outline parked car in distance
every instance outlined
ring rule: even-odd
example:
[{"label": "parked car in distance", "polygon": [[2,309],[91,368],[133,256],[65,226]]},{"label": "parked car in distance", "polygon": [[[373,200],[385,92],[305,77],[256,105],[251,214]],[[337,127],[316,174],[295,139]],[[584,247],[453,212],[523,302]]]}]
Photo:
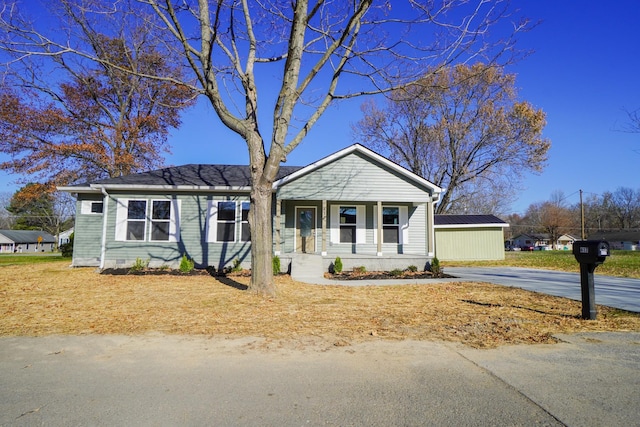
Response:
[{"label": "parked car in distance", "polygon": [[534,250],[540,251],[547,250],[552,250],[551,246],[545,245],[537,245],[539,246],[535,246]]},{"label": "parked car in distance", "polygon": [[521,248],[518,246],[510,245],[506,245],[505,248],[506,251],[521,251]]},{"label": "parked car in distance", "polygon": [[522,247],[521,245],[521,250],[524,251],[532,251],[534,250],[534,246],[530,245],[523,245]]}]

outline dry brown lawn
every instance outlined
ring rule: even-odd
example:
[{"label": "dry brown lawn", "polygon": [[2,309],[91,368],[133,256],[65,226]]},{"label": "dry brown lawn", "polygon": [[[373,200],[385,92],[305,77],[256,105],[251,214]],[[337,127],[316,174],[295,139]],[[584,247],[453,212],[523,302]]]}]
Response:
[{"label": "dry brown lawn", "polygon": [[266,299],[239,289],[249,279],[242,277],[223,279],[226,283],[209,276],[124,276],[102,275],[91,268],[72,269],[59,262],[0,268],[0,336],[40,336],[54,334],[142,334],[155,332],[166,334],[188,334],[231,338],[248,336],[283,341],[318,340],[338,346],[368,340],[439,340],[459,342],[475,347],[494,347],[506,344],[555,342],[551,334],[590,331],[640,331],[640,315],[600,306],[597,321],[580,320],[581,302],[511,288],[479,283],[437,283],[425,285],[352,287],[308,285],[293,281],[287,276],[277,276],[278,298]]}]

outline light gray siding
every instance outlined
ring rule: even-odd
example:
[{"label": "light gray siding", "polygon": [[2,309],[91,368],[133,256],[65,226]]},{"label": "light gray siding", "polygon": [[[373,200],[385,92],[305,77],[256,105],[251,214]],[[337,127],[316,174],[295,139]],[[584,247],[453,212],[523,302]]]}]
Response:
[{"label": "light gray siding", "polygon": [[280,199],[311,200],[353,201],[374,201],[417,202],[424,201],[429,197],[430,189],[421,187],[410,181],[399,173],[358,153],[352,153],[292,181],[281,185],[276,195]]},{"label": "light gray siding", "polygon": [[83,202],[103,202],[102,194],[79,194],[76,204],[76,215],[74,229],[74,242],[72,264],[74,266],[99,266],[100,262],[103,221],[103,214],[87,212],[83,207]]},{"label": "light gray siding", "polygon": [[[164,266],[177,267],[183,254],[192,259],[198,267],[212,266],[219,268],[230,265],[238,258],[247,267],[250,262],[250,243],[237,241],[233,242],[207,242],[207,219],[210,200],[248,201],[248,195],[227,196],[212,193],[208,194],[126,193],[110,193],[107,211],[108,219],[106,233],[106,248],[105,267],[131,266],[138,258],[144,261],[148,260],[150,266]],[[174,199],[180,201],[180,212],[179,216],[180,238],[177,242],[161,241],[117,241],[116,234],[117,201],[120,199],[153,200]],[[102,237],[102,215],[87,216],[77,215],[74,255],[74,265],[99,265]],[[239,228],[239,221],[236,221],[236,235]],[[80,212],[80,201],[77,210]],[[88,263],[92,260],[93,264]]]}]

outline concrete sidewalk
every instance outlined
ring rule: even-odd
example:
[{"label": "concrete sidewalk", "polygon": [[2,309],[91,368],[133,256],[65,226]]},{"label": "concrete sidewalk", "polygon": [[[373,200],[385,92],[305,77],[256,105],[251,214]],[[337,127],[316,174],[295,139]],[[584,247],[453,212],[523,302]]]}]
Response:
[{"label": "concrete sidewalk", "polygon": [[323,341],[270,342],[252,338],[231,340],[178,336],[57,336],[38,338],[0,338],[0,426],[130,425],[179,426],[267,426],[332,425],[337,426],[448,425],[465,426],[510,425],[584,426],[589,425],[625,426],[638,425],[640,392],[640,334],[591,333],[559,337],[564,341],[556,345],[513,346],[490,350],[474,350],[456,344],[436,342],[396,342],[376,341],[340,347]]}]

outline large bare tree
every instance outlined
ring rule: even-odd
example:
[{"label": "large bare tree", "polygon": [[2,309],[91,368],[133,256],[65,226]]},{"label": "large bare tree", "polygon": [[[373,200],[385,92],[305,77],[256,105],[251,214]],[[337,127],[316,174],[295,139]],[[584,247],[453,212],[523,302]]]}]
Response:
[{"label": "large bare tree", "polygon": [[[428,69],[436,70],[449,64],[477,60],[493,63],[499,58],[511,54],[515,35],[528,26],[527,22],[516,18],[507,0],[407,0],[403,1],[345,0],[273,0],[259,1],[237,0],[134,0],[122,1],[58,0],[72,8],[81,8],[87,15],[92,9],[104,13],[124,7],[133,8],[148,19],[147,24],[164,43],[168,56],[191,71],[192,88],[207,97],[221,122],[245,140],[248,150],[252,183],[250,212],[252,271],[250,289],[269,296],[275,293],[272,277],[272,185],[281,164],[300,143],[328,108],[337,101],[359,96],[384,93],[413,81]],[[64,55],[73,53],[90,58],[90,54],[64,41],[38,33],[28,45],[19,45],[22,40],[10,37],[4,48],[31,56],[39,50]],[[9,34],[15,34],[10,19],[4,18],[4,30]],[[272,117],[264,123],[258,119],[263,108]],[[150,72],[147,77],[172,81],[172,76],[157,75]]]},{"label": "large bare tree", "polygon": [[364,143],[389,155],[391,159],[409,168],[415,173],[446,189],[436,209],[436,213],[501,213],[511,201],[509,197],[524,172],[541,170],[551,143],[541,135],[546,122],[544,112],[526,102],[518,101],[515,86],[515,75],[505,73],[498,65],[477,63],[471,66],[463,64],[435,69],[413,84],[394,90],[382,108],[372,101],[365,103],[362,108],[364,116],[354,127],[356,138]]}]

